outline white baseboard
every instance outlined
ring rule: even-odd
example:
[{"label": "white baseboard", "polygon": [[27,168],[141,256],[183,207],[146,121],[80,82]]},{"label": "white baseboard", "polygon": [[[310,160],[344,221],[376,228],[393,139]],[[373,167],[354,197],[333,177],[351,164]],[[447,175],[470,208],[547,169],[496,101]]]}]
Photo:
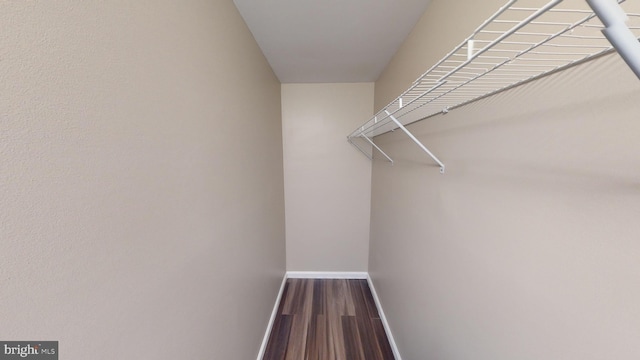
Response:
[{"label": "white baseboard", "polygon": [[287,278],[327,279],[367,279],[368,275],[367,272],[327,272],[305,271],[288,271],[286,274]]},{"label": "white baseboard", "polygon": [[284,276],[274,306],[260,349],[257,360],[262,360],[264,355],[277,313],[287,279],[292,278],[325,279],[366,279],[368,283],[376,306],[395,358],[395,360],[402,360],[385,315],[371,278],[367,272],[316,272],[294,271],[287,271]]},{"label": "white baseboard", "polygon": [[402,359],[397,346],[394,339],[389,325],[383,310],[382,305],[377,294],[373,283],[371,278],[367,272],[367,280],[376,306],[378,310],[379,315],[383,324],[384,329],[386,333],[391,347],[396,360],[400,360]]},{"label": "white baseboard", "polygon": [[287,274],[285,273],[280,287],[270,319],[258,354],[257,360],[262,360],[264,356],[268,342],[277,314],[279,306],[283,293],[287,278]]}]

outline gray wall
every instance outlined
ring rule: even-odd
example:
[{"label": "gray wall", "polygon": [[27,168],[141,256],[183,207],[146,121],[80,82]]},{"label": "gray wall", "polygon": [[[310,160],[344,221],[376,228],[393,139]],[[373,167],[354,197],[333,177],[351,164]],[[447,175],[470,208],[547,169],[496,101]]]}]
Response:
[{"label": "gray wall", "polygon": [[[348,84],[282,84],[282,99],[286,213],[287,269],[291,271],[368,271],[368,257],[371,184],[371,162],[348,143],[344,137],[373,114],[373,83],[352,83]],[[366,148],[365,144],[359,143],[361,147]]]},{"label": "gray wall", "polygon": [[[640,357],[640,241],[640,142],[640,82],[615,54],[410,126],[412,131],[448,166],[445,175],[399,131],[375,139],[397,161],[393,168],[379,156],[373,165],[370,271],[404,360],[435,359],[443,360],[636,359]],[[488,10],[473,9],[474,1],[435,0],[376,85],[377,109],[386,104],[436,59],[465,37],[468,22],[474,27],[503,2],[487,1]],[[433,53],[424,49],[433,44]]]},{"label": "gray wall", "polygon": [[256,357],[285,268],[284,211],[280,94],[279,83],[231,1],[2,1],[0,7],[0,252],[0,340],[59,340],[61,359],[250,359]]}]

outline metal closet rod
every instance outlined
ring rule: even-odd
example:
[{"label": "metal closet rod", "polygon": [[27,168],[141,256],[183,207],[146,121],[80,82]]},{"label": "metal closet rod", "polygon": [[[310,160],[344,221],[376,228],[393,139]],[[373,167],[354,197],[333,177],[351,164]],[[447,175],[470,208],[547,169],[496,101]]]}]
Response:
[{"label": "metal closet rod", "polygon": [[587,2],[606,28],[601,31],[640,80],[640,43],[626,23],[628,21],[628,17],[617,1],[613,0],[586,0]]}]

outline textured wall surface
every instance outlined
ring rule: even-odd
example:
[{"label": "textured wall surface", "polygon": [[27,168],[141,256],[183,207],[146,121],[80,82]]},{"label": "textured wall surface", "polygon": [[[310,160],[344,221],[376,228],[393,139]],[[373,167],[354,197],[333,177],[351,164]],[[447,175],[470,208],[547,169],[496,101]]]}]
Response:
[{"label": "textured wall surface", "polygon": [[[640,359],[640,221],[640,121],[640,82],[619,58],[614,54],[424,121],[409,127],[446,165],[448,173],[441,175],[430,159],[399,131],[375,139],[397,162],[391,168],[381,156],[374,161],[372,180],[372,220],[369,269],[404,360],[436,359],[441,360]],[[466,36],[469,30],[456,28],[474,27],[504,2],[489,2],[435,0],[376,86],[377,108],[385,105],[433,62]],[[480,3],[493,9],[473,9]]]},{"label": "textured wall surface", "polygon": [[284,149],[287,250],[287,269],[293,271],[367,271],[368,261],[370,204],[371,162],[346,141],[346,136],[373,114],[373,83],[355,83],[351,84],[283,84],[282,89],[283,135]]},{"label": "textured wall surface", "polygon": [[280,85],[231,1],[2,1],[0,9],[0,340],[59,340],[61,359],[255,359],[285,268],[283,172],[281,137]]}]

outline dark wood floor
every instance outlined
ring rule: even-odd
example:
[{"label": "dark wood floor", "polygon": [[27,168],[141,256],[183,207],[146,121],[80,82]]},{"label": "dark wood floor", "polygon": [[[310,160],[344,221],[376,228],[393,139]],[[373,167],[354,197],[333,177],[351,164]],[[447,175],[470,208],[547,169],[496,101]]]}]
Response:
[{"label": "dark wood floor", "polygon": [[394,359],[392,351],[366,280],[287,279],[282,297],[263,360],[378,360]]}]

